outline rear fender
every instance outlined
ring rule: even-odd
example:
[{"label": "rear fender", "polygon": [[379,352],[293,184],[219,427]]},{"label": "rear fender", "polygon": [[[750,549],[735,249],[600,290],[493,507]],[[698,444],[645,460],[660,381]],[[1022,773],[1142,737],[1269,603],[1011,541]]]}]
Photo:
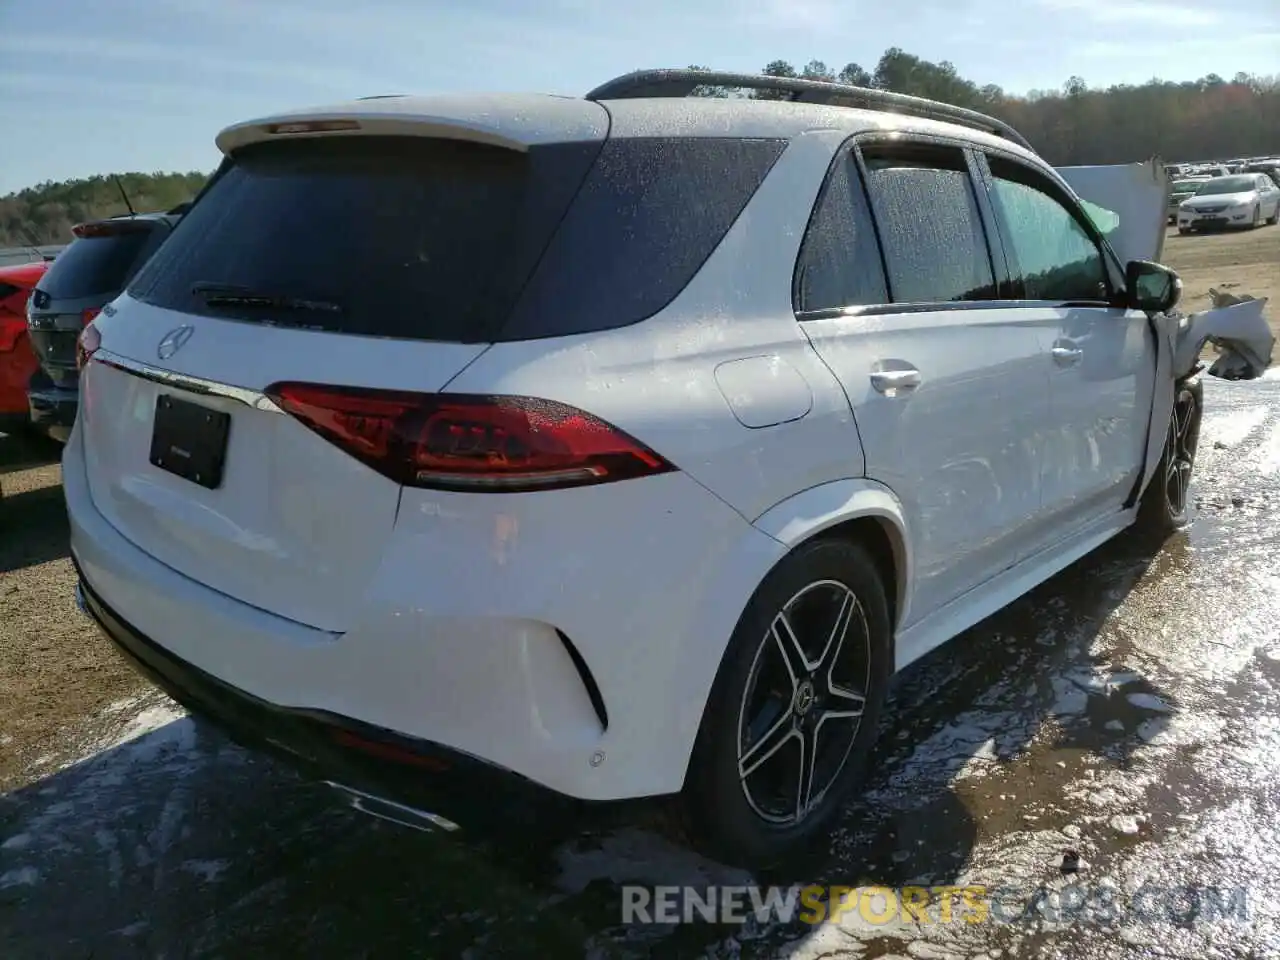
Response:
[{"label": "rear fender", "polygon": [[909,529],[901,503],[889,488],[873,480],[849,478],[822,484],[796,494],[772,507],[754,521],[755,525],[790,550],[829,529],[852,520],[870,518],[880,523],[893,548],[896,585],[896,626],[909,621],[912,571]]},{"label": "rear fender", "polygon": [[818,485],[781,501],[756,518],[749,532],[734,550],[705,597],[681,659],[670,673],[668,706],[662,722],[664,736],[676,763],[675,744],[679,744],[679,762],[686,771],[707,701],[731,637],[749,597],[794,547],[848,520],[870,517],[882,523],[893,545],[896,565],[898,622],[903,622],[909,592],[910,564],[906,526],[900,502],[886,486],[866,479],[844,479]]}]

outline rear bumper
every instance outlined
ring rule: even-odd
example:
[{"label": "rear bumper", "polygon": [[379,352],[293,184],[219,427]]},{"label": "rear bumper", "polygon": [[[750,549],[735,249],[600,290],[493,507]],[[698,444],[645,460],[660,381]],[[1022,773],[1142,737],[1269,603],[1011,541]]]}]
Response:
[{"label": "rear bumper", "polygon": [[133,668],[198,717],[219,726],[235,743],[280,758],[306,776],[341,788],[349,797],[363,795],[365,810],[384,817],[392,805],[370,804],[377,797],[404,806],[389,818],[414,825],[425,824],[430,813],[469,827],[481,811],[492,823],[488,826],[510,826],[529,821],[531,814],[568,816],[581,811],[582,803],[540,787],[526,779],[445,747],[325,712],[287,708],[268,703],[226,683],[173,655],[135,629],[101,599],[82,575],[75,592],[80,609],[93,619]]},{"label": "rear bumper", "polygon": [[60,388],[47,383],[47,378],[37,374],[32,380],[27,392],[30,423],[37,429],[44,431],[54,438],[66,442],[74,423],[79,403],[79,390]]},{"label": "rear bumper", "polygon": [[[128,539],[99,511],[89,487],[80,420],[63,455],[63,477],[73,556],[92,594],[171,660],[189,665],[277,717],[320,716],[403,739],[421,749],[431,743],[578,801],[613,801],[672,794],[681,789],[707,696],[729,637],[751,592],[786,549],[682,474],[673,473],[576,498],[580,511],[550,518],[544,538],[533,521],[524,522],[519,550],[490,538],[504,529],[493,517],[450,517],[440,504],[463,501],[407,496],[381,565],[344,634],[318,629],[237,600],[166,565]],[[512,511],[511,499],[485,501],[484,510]]]}]

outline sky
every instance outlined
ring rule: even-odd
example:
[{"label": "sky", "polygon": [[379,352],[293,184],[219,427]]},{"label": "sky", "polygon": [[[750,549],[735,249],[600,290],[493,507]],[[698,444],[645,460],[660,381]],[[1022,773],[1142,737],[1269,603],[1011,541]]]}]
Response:
[{"label": "sky", "polygon": [[280,111],[374,94],[509,91],[579,94],[614,76],[644,67],[677,67],[697,63],[725,70],[756,72],[772,59],[786,59],[798,66],[817,58],[838,69],[852,60],[871,70],[885,49],[894,45],[930,61],[950,60],[964,77],[1013,92],[1060,87],[1073,74],[1101,87],[1113,83],[1280,71],[1280,0],[450,0],[0,0],[0,120],[6,132],[0,165],[0,195],[41,182],[124,170],[212,170],[220,159],[212,140],[222,126]]}]

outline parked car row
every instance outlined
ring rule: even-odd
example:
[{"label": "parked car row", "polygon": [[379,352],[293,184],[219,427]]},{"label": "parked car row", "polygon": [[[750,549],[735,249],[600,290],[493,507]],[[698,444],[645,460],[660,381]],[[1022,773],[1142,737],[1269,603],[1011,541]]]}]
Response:
[{"label": "parked car row", "polygon": [[1221,162],[1175,163],[1165,165],[1166,173],[1172,180],[1201,177],[1214,177],[1242,173],[1266,173],[1280,185],[1280,157],[1255,157],[1253,158],[1239,158]]},{"label": "parked car row", "polygon": [[184,206],[169,212],[122,216],[82,223],[72,228],[73,240],[56,255],[39,261],[0,267],[0,434],[33,431],[64,441],[68,435],[79,403],[75,362],[77,340],[82,330],[110,300],[116,297],[180,219]]},{"label": "parked car row", "polygon": [[169,212],[122,216],[82,223],[72,228],[73,240],[53,257],[34,262],[0,267],[0,436],[0,444],[13,435],[32,432],[64,442],[69,436],[79,404],[76,358],[79,335],[101,309],[121,292],[140,267],[155,252],[186,209],[185,203]]}]

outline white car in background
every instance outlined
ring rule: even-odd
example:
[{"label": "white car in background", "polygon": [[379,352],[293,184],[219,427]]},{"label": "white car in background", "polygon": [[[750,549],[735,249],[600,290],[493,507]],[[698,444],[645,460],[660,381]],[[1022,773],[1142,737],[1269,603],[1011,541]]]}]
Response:
[{"label": "white car in background", "polygon": [[1192,195],[1178,206],[1177,225],[1181,234],[1203,229],[1242,228],[1256,228],[1264,223],[1273,224],[1280,222],[1280,188],[1266,175],[1259,172],[1216,177],[1201,184]]},{"label": "white car in background", "polygon": [[[460,822],[493,806],[497,790],[449,810],[446,788],[472,776],[578,802],[676,797],[697,842],[726,861],[766,865],[825,835],[863,776],[892,674],[1134,525],[1161,535],[1185,522],[1202,400],[1190,361],[1178,368],[1177,276],[1157,263],[1167,185],[1145,174],[1145,209],[1101,231],[1070,186],[1005,123],[943,104],[813,81],[676,70],[629,74],[580,99],[545,96],[386,97],[241,122],[216,137],[225,162],[156,256],[81,335],[82,402],[62,466],[81,603],[125,654],[186,706],[334,783],[363,808],[409,823],[435,809]],[[771,90],[789,100],[690,98],[706,83]],[[1084,168],[1080,182],[1131,183]]]}]

